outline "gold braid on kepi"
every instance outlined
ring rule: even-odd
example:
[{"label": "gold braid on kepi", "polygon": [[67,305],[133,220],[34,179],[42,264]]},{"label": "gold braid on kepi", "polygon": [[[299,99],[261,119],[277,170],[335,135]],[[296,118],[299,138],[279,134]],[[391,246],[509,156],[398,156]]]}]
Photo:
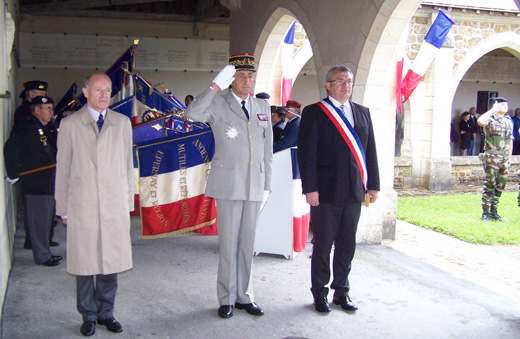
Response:
[{"label": "gold braid on kepi", "polygon": [[247,54],[239,54],[231,55],[229,58],[229,64],[235,66],[235,69],[238,71],[242,70],[255,72],[255,61],[254,56],[253,54],[249,54],[245,53]]}]

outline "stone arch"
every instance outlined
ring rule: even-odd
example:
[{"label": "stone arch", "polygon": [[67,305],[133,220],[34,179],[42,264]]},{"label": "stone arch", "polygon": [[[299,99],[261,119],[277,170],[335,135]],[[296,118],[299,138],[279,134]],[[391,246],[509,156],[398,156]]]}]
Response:
[{"label": "stone arch", "polygon": [[502,48],[506,50],[516,57],[520,59],[520,35],[510,31],[491,36],[481,42],[468,52],[468,54],[463,58],[453,74],[450,84],[450,96],[452,101],[455,95],[460,82],[466,73],[476,61],[489,52],[499,48]]},{"label": "stone arch", "polygon": [[[271,15],[264,26],[260,35],[254,52],[257,57],[258,69],[255,85],[255,92],[268,92],[274,100],[270,103],[280,105],[280,72],[280,62],[278,52],[280,44],[285,34],[292,23],[295,19],[302,23],[291,11],[282,7],[278,7]],[[299,69],[301,70],[310,57],[297,60]],[[308,35],[307,28],[305,28]]]}]

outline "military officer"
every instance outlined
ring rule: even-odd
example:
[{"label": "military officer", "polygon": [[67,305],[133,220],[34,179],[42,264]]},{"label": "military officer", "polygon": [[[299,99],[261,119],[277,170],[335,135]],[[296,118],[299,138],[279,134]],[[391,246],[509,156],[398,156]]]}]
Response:
[{"label": "military officer", "polygon": [[[55,210],[54,191],[56,154],[56,135],[50,132],[47,126],[50,122],[53,115],[54,102],[51,98],[44,96],[33,97],[30,108],[32,113],[27,120],[9,139],[4,146],[5,166],[10,179],[16,179],[20,177],[25,205],[25,219],[29,235],[35,263],[47,266],[57,266],[60,262],[62,256],[54,256],[49,247],[50,231],[54,223]],[[34,171],[21,176],[21,172]]]},{"label": "military officer", "polygon": [[489,111],[480,116],[477,122],[483,128],[485,135],[485,140],[484,151],[482,159],[486,177],[482,197],[482,220],[487,221],[493,220],[502,221],[501,217],[497,214],[497,208],[499,203],[499,199],[506,185],[508,168],[509,168],[512,151],[513,141],[513,126],[511,118],[507,115],[508,107],[508,103],[506,99],[502,97],[497,97],[493,106]]},{"label": "military officer", "polygon": [[[191,103],[186,112],[187,117],[194,120],[209,123],[212,129],[215,141],[215,152],[205,194],[216,199],[219,240],[220,247],[217,288],[217,295],[220,306],[217,314],[223,318],[230,318],[233,314],[233,308],[244,309],[250,314],[260,316],[265,312],[255,303],[251,282],[254,240],[257,221],[262,202],[265,201],[271,186],[272,158],[272,133],[269,103],[251,96],[255,66],[254,56],[249,54],[231,55],[228,65],[219,73],[210,86]],[[226,89],[231,83],[231,90],[225,95],[216,95],[222,90]]]},{"label": "military officer", "polygon": [[46,96],[48,85],[46,82],[37,80],[32,81],[24,82],[24,91],[20,94],[20,98],[23,100],[21,105],[16,109],[14,116],[14,123],[13,127],[11,131],[11,135],[23,125],[31,116],[31,103],[32,99],[38,96]]}]

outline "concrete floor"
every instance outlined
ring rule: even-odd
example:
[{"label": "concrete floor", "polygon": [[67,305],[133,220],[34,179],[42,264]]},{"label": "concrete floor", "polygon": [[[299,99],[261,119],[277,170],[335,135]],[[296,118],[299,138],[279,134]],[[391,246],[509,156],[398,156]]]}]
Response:
[{"label": "concrete floor", "polygon": [[[115,315],[124,327],[124,332],[116,335],[98,325],[94,338],[344,338],[348,337],[371,338],[520,338],[520,303],[484,288],[384,245],[359,245],[351,275],[351,297],[360,309],[354,314],[346,313],[333,304],[331,314],[322,315],[314,311],[310,288],[310,246],[293,260],[271,255],[261,255],[254,258],[254,285],[256,300],[266,313],[263,317],[254,317],[236,309],[233,318],[225,320],[217,317],[216,278],[218,255],[218,239],[214,237],[188,235],[152,240],[140,240],[140,218],[133,218],[132,229],[134,269],[120,275]],[[69,338],[80,337],[81,318],[75,306],[75,278],[66,273],[66,260],[56,268],[34,265],[31,251],[22,249],[23,234],[23,230],[15,235],[15,262],[10,278],[3,311],[2,338]],[[62,245],[54,249],[54,254],[65,256],[65,229],[59,225],[55,238]]]}]

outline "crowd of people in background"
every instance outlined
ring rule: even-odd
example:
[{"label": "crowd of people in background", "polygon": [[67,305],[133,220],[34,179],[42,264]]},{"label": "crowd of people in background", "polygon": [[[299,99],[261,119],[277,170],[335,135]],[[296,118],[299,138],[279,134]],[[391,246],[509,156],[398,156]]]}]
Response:
[{"label": "crowd of people in background", "polygon": [[[477,110],[475,107],[471,107],[468,111],[463,112],[460,116],[458,127],[458,132],[452,124],[451,137],[451,142],[459,145],[461,156],[471,156],[480,154],[484,151],[485,141],[484,129],[479,126],[477,122]],[[513,142],[512,155],[520,155],[520,108],[516,108],[511,116],[507,115],[511,120],[513,125]],[[480,143],[477,138],[480,134]]]}]

